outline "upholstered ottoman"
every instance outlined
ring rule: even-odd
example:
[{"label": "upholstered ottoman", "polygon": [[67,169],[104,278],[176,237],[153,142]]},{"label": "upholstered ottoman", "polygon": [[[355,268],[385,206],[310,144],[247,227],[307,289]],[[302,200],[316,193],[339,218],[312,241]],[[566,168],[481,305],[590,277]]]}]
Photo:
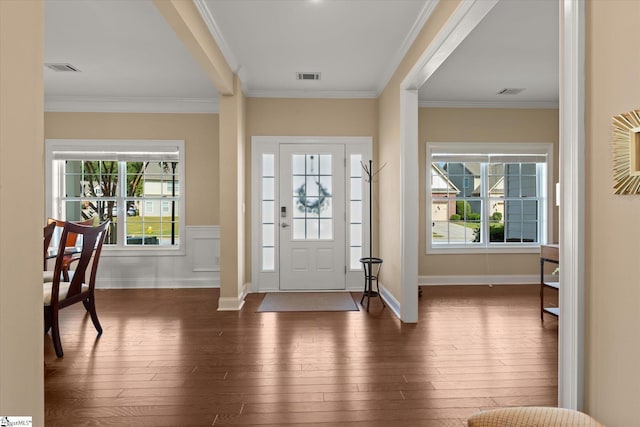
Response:
[{"label": "upholstered ottoman", "polygon": [[498,409],[485,411],[472,415],[467,421],[469,427],[604,427],[604,426],[586,414],[576,411],[562,408],[542,407],[514,407],[510,408]]}]

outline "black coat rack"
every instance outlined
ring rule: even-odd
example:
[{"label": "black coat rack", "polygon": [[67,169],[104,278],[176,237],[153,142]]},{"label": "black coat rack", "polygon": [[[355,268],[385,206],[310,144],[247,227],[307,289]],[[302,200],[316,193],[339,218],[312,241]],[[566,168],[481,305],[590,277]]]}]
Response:
[{"label": "black coat rack", "polygon": [[[373,235],[372,230],[373,190],[373,182],[376,175],[384,168],[385,164],[374,173],[371,159],[367,165],[361,162],[362,167],[366,175],[365,179],[369,185],[369,256],[361,258],[360,261],[363,265],[365,278],[365,288],[360,303],[363,304],[364,299],[367,298],[366,310],[369,311],[370,302],[370,298],[379,296],[378,278],[381,265],[383,261],[379,258],[373,257]],[[373,281],[376,280],[376,291],[373,290]],[[381,300],[384,308],[386,306],[382,297]]]},{"label": "black coat rack", "polygon": [[372,198],[373,181],[374,177],[386,166],[386,163],[376,171],[373,172],[372,164],[372,160],[369,160],[367,165],[361,161],[362,167],[366,175],[365,180],[369,185],[369,257],[373,257],[372,246],[373,248],[372,219],[373,197]]}]

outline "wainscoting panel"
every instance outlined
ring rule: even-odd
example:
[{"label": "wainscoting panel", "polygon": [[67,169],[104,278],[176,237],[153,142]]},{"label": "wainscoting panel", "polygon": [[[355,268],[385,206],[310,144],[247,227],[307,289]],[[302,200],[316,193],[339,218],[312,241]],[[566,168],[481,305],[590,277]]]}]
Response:
[{"label": "wainscoting panel", "polygon": [[117,256],[105,256],[101,257],[96,286],[98,289],[121,288],[127,289],[146,288],[218,288],[220,284],[219,264],[220,250],[219,242],[220,238],[219,226],[185,226],[185,243],[186,247],[184,255],[136,256],[127,255]]}]

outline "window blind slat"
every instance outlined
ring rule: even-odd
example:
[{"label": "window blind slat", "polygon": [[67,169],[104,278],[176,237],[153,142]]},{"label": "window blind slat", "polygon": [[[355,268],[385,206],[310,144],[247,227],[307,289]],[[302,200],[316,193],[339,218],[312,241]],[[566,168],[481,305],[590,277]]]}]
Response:
[{"label": "window blind slat", "polygon": [[431,157],[432,162],[439,163],[467,163],[471,162],[488,163],[546,163],[546,155],[542,154],[468,154],[446,153],[433,153]]},{"label": "window blind slat", "polygon": [[170,161],[179,161],[179,152],[116,152],[94,151],[54,151],[52,154],[54,160],[85,160],[108,161]]}]

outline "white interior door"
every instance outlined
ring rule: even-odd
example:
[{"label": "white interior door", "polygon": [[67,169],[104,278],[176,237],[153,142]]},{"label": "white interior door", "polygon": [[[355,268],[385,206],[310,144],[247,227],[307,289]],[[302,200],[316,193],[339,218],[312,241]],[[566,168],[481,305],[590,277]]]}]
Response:
[{"label": "white interior door", "polygon": [[345,147],[341,144],[328,145],[320,144],[280,144],[279,235],[280,290],[334,290],[345,289],[346,278],[345,233]]}]

